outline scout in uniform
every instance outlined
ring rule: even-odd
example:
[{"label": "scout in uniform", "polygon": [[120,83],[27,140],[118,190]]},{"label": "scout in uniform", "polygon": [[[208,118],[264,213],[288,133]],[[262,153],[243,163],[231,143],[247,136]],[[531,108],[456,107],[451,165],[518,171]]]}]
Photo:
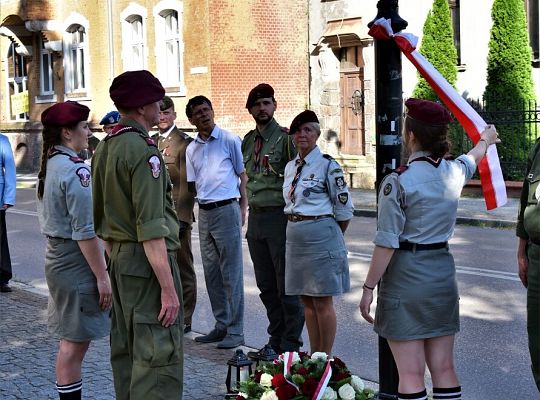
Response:
[{"label": "scout in uniform", "polygon": [[162,153],[165,164],[173,185],[172,195],[180,229],[179,234],[181,246],[177,253],[177,263],[180,269],[180,275],[182,284],[184,319],[184,333],[191,332],[192,317],[196,305],[197,295],[197,281],[193,261],[191,237],[192,225],[194,221],[194,205],[195,199],[193,193],[188,190],[186,170],[186,148],[193,139],[188,135],[177,128],[174,123],[176,116],[173,100],[166,95],[160,103],[160,120],[158,124],[159,134],[152,136],[158,145],[159,149]]},{"label": "scout in uniform", "polygon": [[[404,126],[404,144],[409,154],[408,165],[400,168],[383,179],[378,201],[379,206],[374,251],[359,307],[363,318],[374,325],[374,330],[382,337],[387,339],[397,365],[399,376],[398,399],[427,399],[424,380],[425,365],[430,369],[433,385],[433,399],[461,399],[461,391],[453,360],[454,336],[459,330],[459,303],[454,260],[448,248],[448,241],[453,234],[459,198],[463,187],[473,175],[477,165],[484,156],[489,145],[498,142],[495,127],[489,126],[482,132],[480,141],[469,153],[454,160],[444,158],[450,149],[447,137],[448,125],[452,120],[450,113],[439,104],[427,100],[409,99],[405,103],[407,110]],[[375,321],[369,313],[373,299],[373,291],[380,279]]]},{"label": "scout in uniform", "polygon": [[49,332],[60,337],[60,342],[56,366],[56,384],[60,399],[73,400],[81,399],[82,388],[81,369],[82,362],[92,340],[107,336],[109,332],[109,310],[112,299],[111,285],[100,245],[93,226],[91,181],[89,167],[76,154],[88,146],[89,131],[87,119],[90,109],[76,102],[56,103],[44,111],[41,118],[44,127],[42,132],[43,148],[40,171],[38,175],[37,206],[41,232],[48,238],[45,260],[45,274],[49,291],[48,314],[48,326]]},{"label": "scout in uniform", "polygon": [[520,208],[518,213],[516,234],[519,238],[517,255],[519,276],[523,284],[527,289],[527,327],[532,370],[534,379],[540,392],[540,139],[538,139],[529,156],[526,177],[524,181],[520,199]]},{"label": "scout in uniform", "polygon": [[[260,291],[260,297],[266,309],[269,324],[267,330],[270,337],[268,345],[277,353],[288,351],[298,351],[302,344],[301,337],[304,321],[302,305],[298,296],[289,296],[285,294],[285,245],[287,218],[283,211],[285,203],[282,194],[282,190],[285,165],[297,155],[287,128],[282,128],[273,117],[276,107],[273,87],[264,83],[258,85],[250,91],[245,107],[256,121],[256,128],[248,133],[242,141],[242,150],[246,172],[248,177],[247,188],[249,211],[247,232],[246,236],[254,268],[257,285]],[[258,351],[249,352],[248,356],[255,359],[266,356],[267,346]]]},{"label": "scout in uniform", "polygon": [[109,134],[112,130],[118,123],[121,117],[119,112],[117,111],[110,111],[102,118],[99,124],[102,125],[102,130],[107,134]]},{"label": "scout in uniform", "polygon": [[99,146],[94,156],[92,169],[94,204],[94,219],[97,233],[106,243],[110,259],[109,265],[113,292],[113,310],[111,318],[111,361],[117,399],[178,399],[182,397],[183,375],[182,314],[180,309],[181,285],[175,256],[179,247],[178,224],[171,197],[171,185],[161,153],[147,131],[159,122],[159,103],[165,92],[161,84],[149,71],[127,71],[115,78],[109,90],[111,98],[122,115],[118,124]]},{"label": "scout in uniform", "polygon": [[286,234],[286,261],[285,284],[287,295],[300,295],[303,302],[305,317],[310,343],[311,352],[324,352],[331,356],[337,327],[336,315],[333,303],[333,297],[350,291],[350,279],[344,234],[353,215],[353,206],[344,177],[342,168],[333,158],[322,153],[316,143],[320,135],[319,121],[314,111],[306,110],[296,116],[291,124],[290,132],[298,153],[297,157],[286,165],[284,182],[282,195],[285,201],[284,211],[288,218]]}]

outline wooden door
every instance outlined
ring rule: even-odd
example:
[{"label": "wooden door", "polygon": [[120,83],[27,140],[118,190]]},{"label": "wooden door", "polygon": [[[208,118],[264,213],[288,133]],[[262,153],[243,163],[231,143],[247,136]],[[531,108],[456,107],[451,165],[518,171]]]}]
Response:
[{"label": "wooden door", "polygon": [[364,94],[362,68],[351,71],[342,71],[340,75],[341,111],[341,140],[342,142],[341,153],[359,155],[365,155],[364,148],[365,141],[364,108]]}]

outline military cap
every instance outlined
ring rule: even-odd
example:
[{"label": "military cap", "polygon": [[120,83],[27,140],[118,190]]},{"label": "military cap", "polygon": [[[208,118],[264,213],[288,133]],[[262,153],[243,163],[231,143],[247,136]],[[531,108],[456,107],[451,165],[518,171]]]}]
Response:
[{"label": "military cap", "polygon": [[160,110],[163,111],[172,107],[174,107],[174,104],[172,99],[168,96],[164,96],[162,100],[160,102]]},{"label": "military cap", "polygon": [[105,115],[101,120],[99,124],[102,125],[107,125],[114,124],[118,123],[118,122],[120,118],[120,113],[117,111],[111,111]]},{"label": "military cap", "polygon": [[247,99],[246,106],[247,109],[251,108],[258,99],[263,98],[274,98],[274,89],[270,85],[265,83],[261,83],[252,89],[249,94]]},{"label": "military cap", "polygon": [[445,125],[450,123],[453,119],[449,111],[441,105],[435,102],[421,99],[410,98],[406,100],[405,105],[407,108],[407,116],[410,118],[429,125]]},{"label": "military cap", "polygon": [[141,70],[137,71],[127,71],[116,77],[113,81],[109,90],[110,96],[117,107],[122,108],[135,108],[154,103],[163,99],[165,91],[159,80],[147,70]]},{"label": "military cap", "polygon": [[67,102],[57,103],[43,111],[41,115],[41,120],[43,125],[68,127],[76,124],[82,121],[86,121],[91,110],[86,106],[74,101],[65,101]]},{"label": "military cap", "polygon": [[290,127],[289,134],[291,135],[296,133],[300,126],[306,123],[312,122],[315,123],[319,123],[317,116],[313,111],[309,110],[305,110],[296,116],[293,120]]}]

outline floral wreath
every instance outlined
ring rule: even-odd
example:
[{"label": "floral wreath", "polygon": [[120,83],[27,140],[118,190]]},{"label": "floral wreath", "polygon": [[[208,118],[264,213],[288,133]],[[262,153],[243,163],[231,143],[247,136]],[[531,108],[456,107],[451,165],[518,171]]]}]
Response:
[{"label": "floral wreath", "polygon": [[280,355],[276,360],[269,362],[261,362],[251,376],[249,380],[239,383],[239,392],[235,400],[365,400],[374,398],[375,393],[372,389],[366,388],[363,381],[357,375],[352,375],[344,362],[336,357],[329,359],[326,353],[320,352],[313,353],[310,357],[306,352],[288,352]]}]

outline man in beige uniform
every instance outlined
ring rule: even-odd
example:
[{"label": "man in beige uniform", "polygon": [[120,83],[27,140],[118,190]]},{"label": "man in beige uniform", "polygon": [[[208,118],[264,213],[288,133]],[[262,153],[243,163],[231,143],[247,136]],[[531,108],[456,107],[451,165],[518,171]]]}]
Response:
[{"label": "man in beige uniform", "polygon": [[197,282],[193,262],[191,238],[192,223],[194,222],[194,194],[188,191],[186,172],[186,148],[193,139],[188,135],[177,128],[174,123],[176,116],[174,104],[170,97],[165,96],[160,103],[160,117],[158,125],[159,135],[152,136],[157,143],[162,155],[173,185],[172,196],[180,227],[179,234],[181,246],[177,253],[177,262],[180,269],[180,275],[182,284],[184,319],[184,333],[191,332],[192,317],[196,305],[197,295]]}]

